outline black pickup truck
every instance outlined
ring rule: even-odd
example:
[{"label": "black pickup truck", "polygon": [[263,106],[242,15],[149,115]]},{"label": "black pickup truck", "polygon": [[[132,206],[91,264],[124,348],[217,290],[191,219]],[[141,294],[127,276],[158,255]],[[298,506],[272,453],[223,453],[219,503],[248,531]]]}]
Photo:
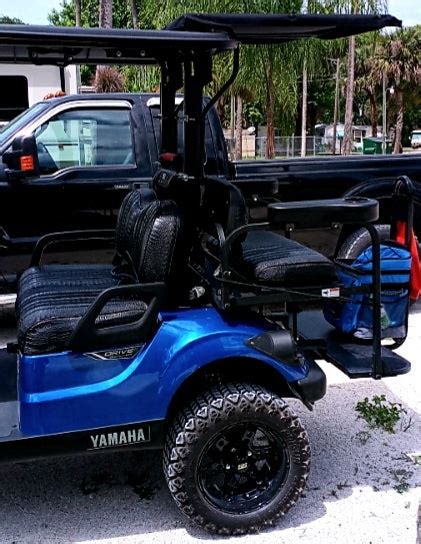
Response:
[{"label": "black pickup truck", "polygon": [[[0,292],[12,291],[16,273],[25,268],[36,240],[45,233],[81,229],[112,229],[115,225],[117,211],[126,193],[135,186],[148,186],[159,164],[160,118],[159,95],[119,93],[76,95],[47,100],[36,104],[0,131],[0,157],[13,148],[13,141],[24,134],[32,134],[35,138],[40,173],[35,177],[11,176],[5,164],[0,163],[0,244],[1,248]],[[236,182],[249,200],[251,220],[261,220],[268,201],[325,198],[347,195],[361,195],[379,198],[381,205],[380,224],[387,224],[391,191],[396,177],[405,174],[421,184],[421,154],[380,157],[335,157],[266,161],[229,161],[221,124],[215,110],[211,108],[206,119],[206,175],[226,177]],[[352,251],[356,244],[367,243],[359,235],[338,225],[321,236],[308,232],[296,233],[297,237],[312,239],[315,245],[331,255],[338,251]],[[415,229],[421,239],[421,209],[415,212]],[[66,260],[80,257],[80,249],[68,245],[73,255],[66,254]],[[180,106],[179,141],[182,150],[182,110]],[[60,248],[50,258],[57,258]],[[92,254],[90,247],[87,258]]]}]

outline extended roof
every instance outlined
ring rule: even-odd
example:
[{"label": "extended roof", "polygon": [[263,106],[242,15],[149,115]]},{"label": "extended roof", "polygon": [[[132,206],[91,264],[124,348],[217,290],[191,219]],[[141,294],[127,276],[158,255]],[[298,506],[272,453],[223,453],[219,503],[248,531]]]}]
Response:
[{"label": "extended roof", "polygon": [[187,14],[180,17],[168,25],[166,29],[188,31],[225,32],[237,41],[246,44],[282,43],[307,38],[334,39],[381,29],[387,26],[401,26],[401,21],[390,15],[329,15],[313,14],[299,15],[277,14]]},{"label": "extended roof", "polygon": [[174,21],[164,30],[132,30],[62,27],[27,25],[0,25],[0,62],[28,62],[37,64],[149,64],[176,57],[189,58],[193,53],[204,52],[211,54],[236,48],[239,43],[279,43],[311,37],[328,39],[342,37],[378,29],[388,26],[400,26],[400,21],[389,15],[378,16],[314,15],[232,14],[188,14]]}]

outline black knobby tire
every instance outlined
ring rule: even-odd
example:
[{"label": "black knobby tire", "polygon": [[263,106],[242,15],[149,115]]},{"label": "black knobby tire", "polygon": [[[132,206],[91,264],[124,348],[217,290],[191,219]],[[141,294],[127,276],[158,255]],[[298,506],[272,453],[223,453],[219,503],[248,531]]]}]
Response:
[{"label": "black knobby tire", "polygon": [[[201,394],[177,415],[168,433],[164,453],[164,473],[171,493],[179,508],[190,518],[209,532],[221,534],[241,534],[255,531],[272,524],[293,506],[305,488],[310,466],[310,448],[307,434],[299,419],[281,398],[259,385],[234,383],[215,387]],[[225,494],[228,487],[229,499]]]},{"label": "black knobby tire", "polygon": [[[356,231],[346,239],[339,249],[337,255],[337,259],[355,259],[371,245],[371,239],[367,229],[361,228]],[[390,225],[385,224],[375,225],[381,242],[390,239]]]}]

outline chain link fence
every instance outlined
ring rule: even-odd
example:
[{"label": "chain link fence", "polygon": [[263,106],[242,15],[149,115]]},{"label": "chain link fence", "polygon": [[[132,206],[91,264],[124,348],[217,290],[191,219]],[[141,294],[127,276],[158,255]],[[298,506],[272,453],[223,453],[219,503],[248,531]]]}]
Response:
[{"label": "chain link fence", "polygon": [[[301,136],[279,136],[274,138],[275,146],[275,158],[287,158],[300,157],[302,140]],[[243,158],[254,159],[265,159],[266,143],[267,139],[266,136],[248,136],[245,140],[243,137]],[[306,139],[306,156],[314,156],[322,154],[329,153],[329,150],[323,142],[322,136],[308,136]],[[231,157],[234,158],[235,150],[235,139],[226,138],[228,150]]]}]

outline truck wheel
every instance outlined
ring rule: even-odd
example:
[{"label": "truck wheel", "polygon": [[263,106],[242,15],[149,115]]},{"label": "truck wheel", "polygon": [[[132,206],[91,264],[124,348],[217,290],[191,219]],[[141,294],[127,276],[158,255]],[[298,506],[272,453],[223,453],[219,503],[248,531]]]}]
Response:
[{"label": "truck wheel", "polygon": [[190,518],[209,532],[228,535],[254,532],[265,526],[271,525],[293,506],[305,488],[310,466],[310,448],[307,435],[299,419],[282,399],[261,386],[248,384],[228,384],[215,387],[200,395],[177,415],[168,433],[164,454],[164,470],[169,489],[179,508]]},{"label": "truck wheel", "polygon": [[[355,259],[366,249],[371,245],[371,239],[367,229],[361,228],[348,237],[338,250],[337,257],[339,259]],[[381,242],[390,239],[390,225],[382,224],[376,226]]]}]

